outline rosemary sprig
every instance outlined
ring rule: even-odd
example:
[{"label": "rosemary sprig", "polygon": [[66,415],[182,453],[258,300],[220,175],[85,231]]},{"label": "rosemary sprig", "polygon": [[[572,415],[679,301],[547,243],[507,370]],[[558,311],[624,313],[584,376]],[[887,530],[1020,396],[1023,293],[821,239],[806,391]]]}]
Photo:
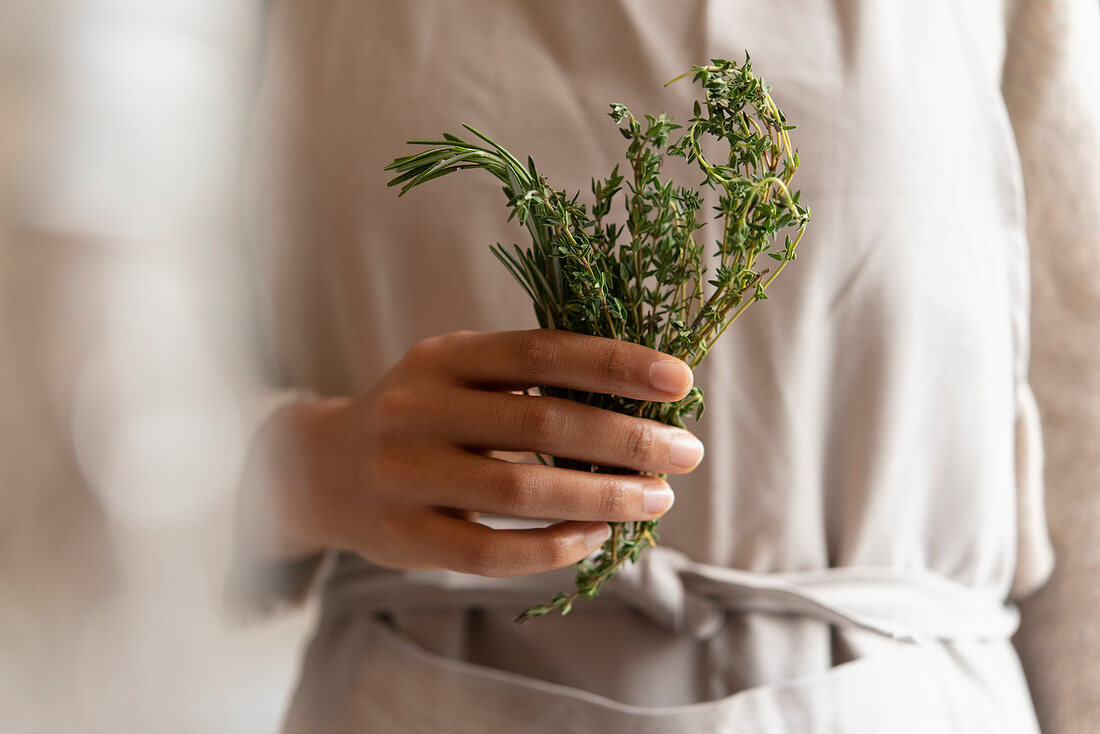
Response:
[{"label": "rosemary sprig", "polygon": [[[793,128],[775,104],[747,55],[743,64],[717,58],[668,82],[691,76],[703,92],[685,129],[665,114],[637,118],[622,104],[612,104],[609,113],[627,142],[628,177],[616,166],[606,178],[591,181],[592,203],[579,203],[580,195],[552,189],[529,157],[525,163],[470,125],[462,125],[476,140],[445,134],[442,139],[409,141],[426,149],[394,160],[386,169],[398,173],[388,184],[401,186],[400,194],[435,178],[466,169],[486,170],[502,182],[510,213],[530,233],[530,247],[494,245],[491,250],[531,296],[539,326],[635,342],[675,356],[696,367],[729,326],[754,302],[767,298],[766,290],[795,254],[811,215],[790,183],[800,161],[787,133]],[[595,597],[606,580],[658,540],[655,521],[612,523],[613,535],[597,553],[577,565],[576,590],[520,613],[518,623],[556,610],[566,615],[578,599]],[[617,396],[541,386],[541,393],[682,427],[687,414],[700,419],[705,405],[698,385],[678,403],[641,402]],[[703,185],[718,192],[715,219],[720,222],[720,236],[715,239],[713,272],[708,271],[707,254],[696,239],[703,194],[661,176],[668,157],[679,158],[703,172]],[[623,469],[552,457],[555,466],[593,472],[628,473]],[[722,159],[708,158],[701,143],[705,136],[720,144]],[[622,223],[614,222],[611,211],[619,199],[625,212]],[[756,265],[762,254],[778,262],[773,271]]]}]

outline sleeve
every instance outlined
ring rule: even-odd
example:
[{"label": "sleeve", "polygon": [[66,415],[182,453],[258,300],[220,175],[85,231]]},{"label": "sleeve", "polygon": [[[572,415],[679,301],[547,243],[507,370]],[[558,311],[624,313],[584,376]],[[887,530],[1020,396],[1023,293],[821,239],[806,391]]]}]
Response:
[{"label": "sleeve", "polygon": [[271,494],[258,489],[263,483],[276,481],[274,456],[262,440],[261,430],[275,413],[295,403],[319,398],[290,366],[295,350],[294,339],[285,337],[295,304],[303,296],[298,278],[289,276],[308,236],[296,225],[300,193],[294,174],[303,132],[298,127],[301,102],[297,81],[302,73],[295,43],[294,15],[285,3],[275,3],[263,10],[261,48],[256,61],[254,94],[243,144],[241,207],[241,287],[250,292],[250,321],[242,337],[250,346],[254,366],[250,393],[245,399],[246,429],[251,437],[247,465],[240,479],[231,556],[222,599],[228,616],[237,621],[253,620],[301,606],[324,579],[336,554],[334,550],[291,560],[274,560],[259,549],[270,548],[271,509],[263,500]]},{"label": "sleeve", "polygon": [[313,395],[306,391],[291,389],[272,389],[257,392],[249,401],[250,433],[254,439],[249,453],[254,455],[246,463],[251,464],[251,480],[243,478],[238,499],[230,564],[224,591],[224,604],[229,617],[241,623],[270,616],[289,609],[302,606],[327,574],[334,555],[332,550],[297,559],[273,560],[258,552],[259,548],[271,546],[259,539],[270,525],[264,519],[268,514],[263,507],[256,507],[249,496],[248,481],[257,482],[273,481],[264,468],[271,463],[263,458],[263,446],[256,443],[261,428],[277,411],[299,401],[313,399]]},{"label": "sleeve", "polygon": [[1024,180],[1030,249],[1032,303],[1030,381],[1034,394],[1032,424],[1042,415],[1045,437],[1042,446],[1023,447],[1023,472],[1042,472],[1036,481],[1045,484],[1046,508],[1057,564],[1046,585],[1022,604],[1023,624],[1016,640],[1030,684],[1043,731],[1052,734],[1095,731],[1100,719],[1100,636],[1095,633],[1095,614],[1100,605],[1100,464],[1100,8],[1095,0],[1018,0],[1009,11],[1003,93],[1017,141]]}]

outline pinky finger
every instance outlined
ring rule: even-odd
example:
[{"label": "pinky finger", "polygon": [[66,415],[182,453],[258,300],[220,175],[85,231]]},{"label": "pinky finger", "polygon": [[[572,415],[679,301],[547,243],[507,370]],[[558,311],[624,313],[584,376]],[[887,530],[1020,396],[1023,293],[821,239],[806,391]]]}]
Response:
[{"label": "pinky finger", "polygon": [[605,542],[611,536],[611,528],[606,522],[560,522],[544,528],[518,530],[490,528],[482,524],[469,522],[445,515],[433,513],[424,518],[424,536],[431,548],[434,562],[440,567],[460,572],[492,577],[513,576],[538,573],[564,567],[578,562]]}]

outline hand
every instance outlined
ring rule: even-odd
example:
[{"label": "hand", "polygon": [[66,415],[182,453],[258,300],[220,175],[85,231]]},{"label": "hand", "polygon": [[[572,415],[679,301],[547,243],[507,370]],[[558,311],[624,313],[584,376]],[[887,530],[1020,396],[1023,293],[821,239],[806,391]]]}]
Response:
[{"label": "hand", "polygon": [[[535,452],[656,474],[690,472],[703,457],[703,444],[685,430],[553,397],[523,395],[512,392],[541,384],[652,401],[678,401],[692,386],[691,369],[677,359],[639,345],[554,330],[485,333],[457,332],[421,341],[364,396],[293,406],[280,419],[287,444],[277,461],[296,456],[298,467],[283,472],[275,500],[286,532],[296,551],[328,545],[353,549],[371,561],[390,568],[444,568],[491,577],[542,572],[576,563],[609,538],[609,522],[652,520],[667,511],[675,497],[665,481],[654,476],[604,474],[505,461],[488,455],[491,450]],[[475,521],[483,513],[561,521],[544,529],[494,530]]]}]

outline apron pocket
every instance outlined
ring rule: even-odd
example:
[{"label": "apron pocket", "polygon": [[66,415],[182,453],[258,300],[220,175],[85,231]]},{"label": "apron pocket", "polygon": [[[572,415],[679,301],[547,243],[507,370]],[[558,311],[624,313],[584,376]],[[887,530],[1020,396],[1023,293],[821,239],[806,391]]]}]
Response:
[{"label": "apron pocket", "polygon": [[905,644],[837,666],[825,672],[741,691],[714,701],[667,707],[631,706],[575,688],[438,655],[417,645],[381,620],[363,616],[324,626],[310,647],[303,671],[303,684],[294,699],[284,732],[291,734],[360,731],[401,734],[451,732],[481,734],[489,732],[578,733],[681,734],[699,732],[736,732],[740,734],[816,734],[953,731],[958,722],[947,709],[940,649]]}]

